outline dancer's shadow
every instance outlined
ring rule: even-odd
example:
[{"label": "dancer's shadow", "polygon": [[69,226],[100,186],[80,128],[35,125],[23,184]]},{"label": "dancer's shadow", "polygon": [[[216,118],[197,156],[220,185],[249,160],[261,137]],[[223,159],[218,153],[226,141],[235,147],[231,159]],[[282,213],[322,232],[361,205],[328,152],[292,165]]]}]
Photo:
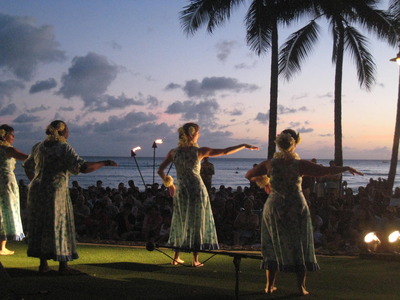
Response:
[{"label": "dancer's shadow", "polygon": [[104,263],[90,264],[86,264],[87,266],[91,266],[105,268],[109,268],[113,269],[130,271],[147,272],[154,272],[159,271],[163,269],[161,266],[159,266],[151,264],[146,264],[127,262],[117,262],[115,263]]},{"label": "dancer's shadow", "polygon": [[29,269],[10,268],[9,268],[5,269],[4,270],[4,276],[11,277],[11,278],[18,277],[27,277],[36,276],[38,275],[38,271],[37,270]]}]

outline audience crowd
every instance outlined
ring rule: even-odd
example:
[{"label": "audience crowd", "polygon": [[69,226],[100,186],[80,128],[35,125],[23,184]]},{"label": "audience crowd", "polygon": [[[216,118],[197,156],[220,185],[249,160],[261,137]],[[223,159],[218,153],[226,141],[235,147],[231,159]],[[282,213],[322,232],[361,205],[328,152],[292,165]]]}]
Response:
[{"label": "audience crowd", "polygon": [[[400,230],[400,188],[396,187],[393,193],[387,186],[386,181],[381,179],[375,180],[371,178],[366,186],[360,186],[356,193],[340,178],[315,178],[303,177],[303,189],[310,208],[314,230],[315,251],[320,254],[356,254],[367,248],[363,240],[366,233],[373,231],[377,232],[382,242],[381,249],[385,249],[387,237],[393,230]],[[117,188],[103,187],[101,180],[87,189],[79,186],[78,181],[73,181],[70,193],[74,208],[76,231],[78,241],[99,241],[113,243],[125,241],[138,243],[151,241],[161,243],[168,241],[172,213],[173,201],[165,187],[156,183],[141,192],[131,179],[127,185],[120,183]],[[260,227],[263,206],[268,196],[263,190],[254,185],[233,188],[222,185],[218,188],[212,187],[209,191],[220,247],[230,249],[249,249],[260,250]],[[20,182],[21,212],[25,232],[27,224],[27,207],[26,203],[27,187],[22,179]],[[330,180],[335,180],[341,184],[332,184]]]}]

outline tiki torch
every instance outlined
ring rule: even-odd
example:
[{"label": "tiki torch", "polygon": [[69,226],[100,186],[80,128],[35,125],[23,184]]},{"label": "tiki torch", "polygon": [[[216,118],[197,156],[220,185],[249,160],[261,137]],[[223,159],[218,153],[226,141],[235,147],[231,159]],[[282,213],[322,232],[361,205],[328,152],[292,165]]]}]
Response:
[{"label": "tiki torch", "polygon": [[163,140],[161,139],[158,139],[154,140],[152,147],[153,149],[153,186],[155,182],[155,153],[157,146],[157,144],[162,144],[163,142]]},{"label": "tiki torch", "polygon": [[140,146],[133,148],[131,151],[131,157],[133,157],[135,161],[137,167],[143,183],[144,185],[145,191],[146,189],[146,185],[143,177],[139,167],[138,163],[136,159],[136,151],[141,149],[141,147]]}]

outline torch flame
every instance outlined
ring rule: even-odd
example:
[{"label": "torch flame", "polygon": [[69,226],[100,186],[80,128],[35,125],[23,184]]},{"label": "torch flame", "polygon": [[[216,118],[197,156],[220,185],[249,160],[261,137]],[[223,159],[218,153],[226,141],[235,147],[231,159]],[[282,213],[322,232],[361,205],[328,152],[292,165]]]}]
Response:
[{"label": "torch flame", "polygon": [[163,142],[163,140],[162,139],[158,139],[154,141],[156,144],[162,144]]},{"label": "torch flame", "polygon": [[141,147],[139,146],[134,148],[133,147],[132,151],[135,152],[138,150],[141,150]]},{"label": "torch flame", "polygon": [[395,242],[399,239],[400,235],[400,232],[399,231],[395,231],[391,233],[388,238],[390,243],[394,243]]},{"label": "torch flame", "polygon": [[369,242],[375,241],[380,242],[379,238],[376,236],[375,232],[371,232],[369,233],[365,236],[364,241],[367,243],[371,243]]}]

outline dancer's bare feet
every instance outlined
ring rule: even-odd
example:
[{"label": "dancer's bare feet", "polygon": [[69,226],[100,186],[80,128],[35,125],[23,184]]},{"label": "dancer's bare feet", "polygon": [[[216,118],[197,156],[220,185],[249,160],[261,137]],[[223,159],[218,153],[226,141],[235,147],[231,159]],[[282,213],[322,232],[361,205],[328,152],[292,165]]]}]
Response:
[{"label": "dancer's bare feet", "polygon": [[277,287],[273,286],[271,287],[267,287],[265,288],[265,292],[266,294],[270,294],[277,290]]},{"label": "dancer's bare feet", "polygon": [[299,294],[300,296],[304,296],[309,295],[309,293],[306,289],[306,272],[298,272],[297,275],[298,288]]},{"label": "dancer's bare feet", "polygon": [[192,267],[202,267],[205,265],[199,261],[193,261],[192,263]]},{"label": "dancer's bare feet", "polygon": [[309,295],[309,292],[304,288],[306,287],[302,287],[300,291],[299,290],[300,296],[305,296]]},{"label": "dancer's bare feet", "polygon": [[51,271],[51,270],[48,265],[46,266],[39,266],[39,273],[46,273],[50,271]]},{"label": "dancer's bare feet", "polygon": [[4,249],[0,250],[0,255],[13,255],[14,253],[14,251],[12,251],[6,248],[2,248]]},{"label": "dancer's bare feet", "polygon": [[40,259],[39,272],[40,276],[41,275],[51,276],[56,274],[59,273],[55,271],[50,268],[46,259]]},{"label": "dancer's bare feet", "polygon": [[183,264],[185,262],[183,260],[179,258],[175,258],[171,263],[173,265]]}]

